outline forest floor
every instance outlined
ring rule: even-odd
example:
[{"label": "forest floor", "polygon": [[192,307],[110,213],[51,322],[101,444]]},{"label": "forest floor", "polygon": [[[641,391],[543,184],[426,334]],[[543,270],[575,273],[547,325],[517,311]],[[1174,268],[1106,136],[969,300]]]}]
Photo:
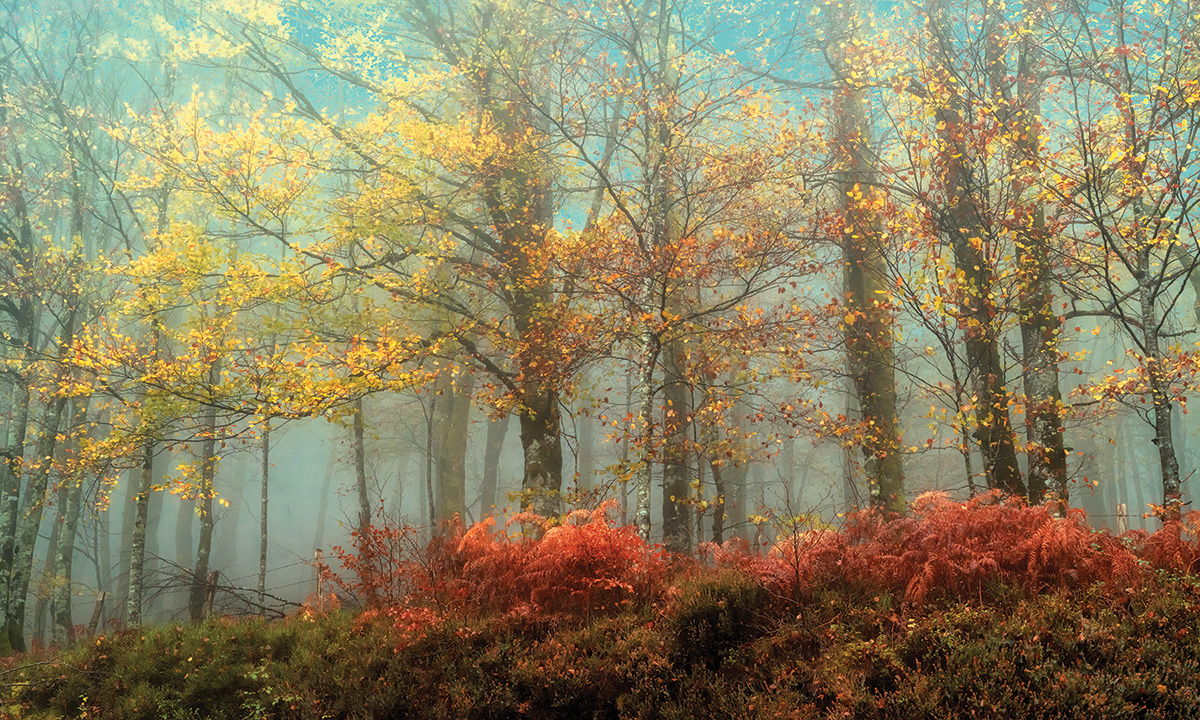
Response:
[{"label": "forest floor", "polygon": [[328,577],[360,608],[318,612],[313,605],[285,620],[215,618],[200,624],[143,628],[81,641],[77,646],[7,659],[0,669],[0,718],[194,719],[199,718],[904,718],[1200,718],[1200,549],[1192,525],[1176,522],[1151,535],[1094,533],[1080,514],[1058,519],[1046,508],[999,502],[954,503],[936,497],[918,504],[907,519],[860,513],[844,528],[782,535],[771,548],[754,552],[743,543],[704,547],[697,558],[671,557],[594,513],[544,527],[537,539],[498,532],[488,523],[453,531],[428,545],[415,546],[408,528],[378,528],[365,535]]}]

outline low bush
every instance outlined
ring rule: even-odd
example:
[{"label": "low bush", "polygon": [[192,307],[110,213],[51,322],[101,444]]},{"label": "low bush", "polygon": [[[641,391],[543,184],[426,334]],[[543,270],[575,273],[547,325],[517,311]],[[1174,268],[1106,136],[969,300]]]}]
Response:
[{"label": "low bush", "polygon": [[0,718],[124,720],[158,719],[495,718],[864,718],[1200,718],[1200,593],[1194,525],[1181,522],[1152,535],[1132,533],[1120,538],[1090,531],[1078,515],[1056,518],[1050,510],[987,498],[963,504],[927,495],[908,519],[861,512],[844,530],[792,535],[761,556],[735,544],[706,548],[704,563],[678,563],[607,520],[604,510],[573,514],[559,524],[523,515],[521,531],[498,531],[488,523],[453,530],[427,545],[400,526],[385,529],[345,557],[349,573],[337,580],[364,603],[365,611],[304,612],[283,621],[219,620],[183,627],[158,627],[93,639],[58,656],[9,660],[0,689]]},{"label": "low bush", "polygon": [[[943,493],[928,493],[917,498],[910,516],[904,517],[868,510],[849,516],[845,529],[801,532],[780,537],[766,556],[748,553],[744,544],[736,542],[707,550],[719,565],[737,567],[755,576],[778,594],[800,600],[831,587],[863,597],[895,596],[910,610],[940,599],[981,599],[1003,595],[1013,589],[1032,594],[1063,588],[1103,583],[1117,592],[1141,581],[1146,563],[1129,543],[1103,532],[1092,531],[1082,511],[1072,510],[1064,517],[1056,517],[1049,506],[1029,506],[1019,499],[1002,498],[996,493],[983,494],[967,502],[952,501]],[[1161,532],[1142,540],[1147,549],[1163,543]],[[1182,540],[1178,541],[1190,550],[1194,545]],[[1158,552],[1153,558],[1168,556],[1168,552]]]}]

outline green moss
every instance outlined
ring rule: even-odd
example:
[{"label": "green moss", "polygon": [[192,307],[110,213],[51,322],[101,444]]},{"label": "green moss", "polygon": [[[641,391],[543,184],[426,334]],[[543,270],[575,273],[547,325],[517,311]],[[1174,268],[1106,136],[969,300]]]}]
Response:
[{"label": "green moss", "polygon": [[905,616],[883,598],[862,604],[832,592],[799,607],[780,602],[743,575],[719,573],[692,578],[660,608],[559,625],[520,615],[444,618],[416,629],[396,630],[390,618],[337,614],[311,620],[216,622],[184,627],[159,627],[97,639],[64,653],[57,663],[16,669],[0,713],[2,718],[201,719],[570,718],[854,718],[888,720],[931,718],[1200,718],[1200,594],[1190,580],[1165,576],[1120,598],[1103,589],[1054,593],[1001,604],[947,603]]}]

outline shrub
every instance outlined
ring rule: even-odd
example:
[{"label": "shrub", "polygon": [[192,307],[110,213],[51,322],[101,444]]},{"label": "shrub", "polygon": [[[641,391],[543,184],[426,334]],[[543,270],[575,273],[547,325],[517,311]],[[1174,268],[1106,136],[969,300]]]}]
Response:
[{"label": "shrub", "polygon": [[751,557],[734,545],[713,553],[718,563],[735,566],[753,574],[778,594],[800,599],[824,588],[836,587],[866,598],[889,594],[902,598],[906,608],[917,609],[936,599],[980,599],[1013,586],[1029,593],[1104,583],[1118,590],[1137,583],[1142,575],[1141,564],[1126,544],[1106,533],[1093,532],[1087,525],[1081,511],[1070,511],[1066,517],[1055,517],[1049,506],[1030,506],[1018,499],[1002,498],[996,493],[981,495],[967,502],[954,502],[942,493],[928,493],[916,499],[911,517],[900,517],[871,509],[853,514],[842,531],[822,530],[788,535],[778,541],[766,557]]},{"label": "shrub", "polygon": [[632,527],[618,527],[606,517],[613,506],[610,502],[593,511],[574,511],[557,523],[528,513],[515,516],[507,525],[522,524],[523,532],[496,531],[492,517],[466,528],[455,522],[424,547],[415,543],[416,530],[387,521],[354,534],[354,550],[334,548],[345,573],[322,569],[346,592],[362,600],[366,608],[412,619],[411,606],[422,605],[459,612],[538,614],[582,618],[654,602],[669,584],[667,563],[661,549],[645,544]]},{"label": "shrub", "polygon": [[586,617],[596,613],[610,613],[635,604],[647,605],[658,597],[668,584],[668,568],[662,551],[647,545],[632,527],[617,527],[606,518],[611,502],[595,510],[571,512],[560,524],[550,524],[544,519],[527,514],[510,520],[536,526],[537,536],[492,533],[490,520],[475,525],[465,533],[457,549],[464,557],[462,576],[478,609],[504,612],[526,608],[550,614]]},{"label": "shrub", "polygon": [[686,581],[678,594],[663,611],[663,621],[674,644],[677,655],[685,665],[702,664],[713,669],[719,667],[731,651],[765,632],[771,623],[767,610],[771,603],[767,589],[752,577],[738,570],[722,570],[715,573],[700,573]]}]

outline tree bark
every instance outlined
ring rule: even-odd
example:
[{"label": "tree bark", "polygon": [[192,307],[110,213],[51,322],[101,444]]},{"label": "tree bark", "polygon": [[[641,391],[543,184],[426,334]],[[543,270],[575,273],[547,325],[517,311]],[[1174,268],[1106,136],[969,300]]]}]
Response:
[{"label": "tree bark", "polygon": [[144,587],[145,547],[150,496],[153,479],[153,445],[146,442],[143,446],[143,455],[137,478],[132,527],[129,537],[130,543],[126,600],[126,622],[128,626],[137,628],[141,624]]},{"label": "tree bark", "polygon": [[1058,372],[1060,320],[1053,307],[1053,276],[1050,266],[1050,238],[1047,230],[1044,206],[1033,191],[1041,165],[1041,80],[1038,76],[1040,55],[1031,40],[1022,38],[1018,73],[1018,107],[1012,121],[1016,137],[1016,166],[1013,170],[1012,194],[1016,204],[1015,221],[1018,238],[1016,242],[1019,289],[1018,296],[1022,349],[1023,380],[1026,399],[1026,422],[1028,466],[1028,492],[1030,501],[1039,502],[1048,492],[1064,510],[1068,501],[1067,470],[1061,411],[1062,406]]},{"label": "tree bark", "polygon": [[[202,424],[204,435],[200,445],[201,465],[197,502],[200,526],[188,605],[190,619],[194,621],[203,620],[209,587],[209,568],[215,527],[214,500],[215,493],[216,453],[216,408],[210,404],[204,409]],[[220,376],[219,363],[214,363],[210,371],[209,386],[215,386]]]},{"label": "tree bark", "polygon": [[56,550],[57,554],[57,572],[60,578],[55,587],[55,595],[53,604],[54,638],[56,643],[71,643],[75,640],[72,609],[73,563],[78,525],[83,497],[83,480],[76,477],[68,488],[66,503],[66,514]]},{"label": "tree bark", "polygon": [[437,451],[436,521],[442,524],[464,514],[466,507],[466,456],[468,441],[471,399],[473,390],[472,377],[468,374],[444,383],[438,406],[437,436],[439,440]]},{"label": "tree bark", "polygon": [[10,604],[7,630],[9,642],[14,650],[25,650],[24,631],[29,586],[34,562],[34,550],[40,528],[46,502],[51,466],[67,398],[60,396],[51,401],[44,416],[42,431],[36,446],[35,464],[29,471],[21,505],[13,566],[10,582]]},{"label": "tree bark", "polygon": [[561,418],[557,391],[547,390],[536,396],[527,398],[517,412],[519,420],[521,441],[525,459],[524,470],[523,491],[534,512],[546,516],[558,515],[559,509],[563,462],[561,438]]},{"label": "tree bark", "polygon": [[1140,320],[1143,329],[1142,342],[1143,358],[1152,401],[1154,436],[1152,440],[1157,449],[1162,485],[1162,500],[1161,521],[1167,522],[1180,520],[1182,512],[1181,482],[1178,459],[1174,444],[1173,423],[1174,403],[1168,391],[1169,381],[1165,376],[1162,366],[1163,358],[1158,330],[1158,316],[1153,288],[1149,286],[1153,271],[1151,267],[1150,251],[1148,247],[1141,247],[1135,250],[1137,254],[1137,279],[1139,284]]},{"label": "tree bark", "polygon": [[502,457],[503,446],[510,422],[510,416],[506,414],[502,417],[488,423],[486,431],[483,468],[481,482],[481,515],[495,514],[498,500],[499,478],[500,465]]},{"label": "tree bark", "polygon": [[841,218],[839,243],[842,250],[846,313],[843,324],[848,365],[863,433],[860,442],[871,505],[902,513],[906,507],[895,379],[894,335],[895,318],[888,302],[887,264],[884,255],[882,222],[873,199],[877,176],[870,155],[871,126],[867,115],[864,89],[850,82],[845,50],[858,33],[858,10],[849,0],[830,13],[831,28],[843,33],[849,30],[851,41],[835,43],[830,58],[838,84],[834,92],[834,159]]},{"label": "tree bark", "polygon": [[260,606],[265,613],[266,587],[268,559],[269,523],[269,487],[270,473],[271,423],[267,418],[263,423],[263,429],[261,437],[260,492],[259,545],[259,556],[257,586]]},{"label": "tree bark", "polygon": [[654,406],[655,391],[654,384],[655,369],[659,352],[658,340],[647,330],[643,337],[644,351],[640,380],[641,399],[638,420],[641,430],[640,438],[642,459],[636,476],[635,523],[639,533],[644,541],[649,542],[652,530],[651,511],[652,483],[655,435]]},{"label": "tree bark", "polygon": [[592,491],[595,471],[594,464],[594,423],[592,418],[583,412],[576,414],[575,423],[577,432],[576,443],[576,485],[577,493],[580,497],[580,502],[585,501],[583,496]]},{"label": "tree bark", "polygon": [[[964,100],[952,96],[926,99],[935,104],[935,115],[944,168],[945,210],[939,213],[940,228],[952,248],[955,265],[961,277],[960,302],[964,317],[961,323],[969,376],[974,394],[975,438],[980,448],[988,486],[1010,494],[1026,496],[1026,488],[1019,467],[1009,411],[1004,368],[1000,358],[998,334],[998,309],[991,300],[996,278],[984,248],[991,234],[980,209],[977,193],[984,191],[975,180],[971,164],[973,160],[966,135],[969,130],[958,106]],[[949,27],[941,1],[935,3],[930,19],[935,37],[948,38]],[[952,67],[952,59],[947,57],[945,45],[938,44],[938,58],[945,68]]]},{"label": "tree bark", "polygon": [[667,381],[664,390],[665,405],[663,409],[663,493],[662,502],[664,547],[670,552],[687,553],[692,549],[691,494],[692,473],[689,461],[690,456],[688,430],[691,420],[691,402],[690,389],[684,380],[678,348],[671,345],[665,353]]},{"label": "tree bark", "polygon": [[709,465],[714,487],[713,517],[711,527],[712,543],[720,544],[724,542],[725,525],[727,500],[725,482],[720,463],[710,458]]},{"label": "tree bark", "polygon": [[363,532],[371,525],[371,500],[369,494],[367,478],[365,438],[365,424],[363,399],[359,398],[354,401],[352,416],[351,439],[353,464],[355,475],[355,485],[358,504],[358,515],[356,528],[359,532]]}]

